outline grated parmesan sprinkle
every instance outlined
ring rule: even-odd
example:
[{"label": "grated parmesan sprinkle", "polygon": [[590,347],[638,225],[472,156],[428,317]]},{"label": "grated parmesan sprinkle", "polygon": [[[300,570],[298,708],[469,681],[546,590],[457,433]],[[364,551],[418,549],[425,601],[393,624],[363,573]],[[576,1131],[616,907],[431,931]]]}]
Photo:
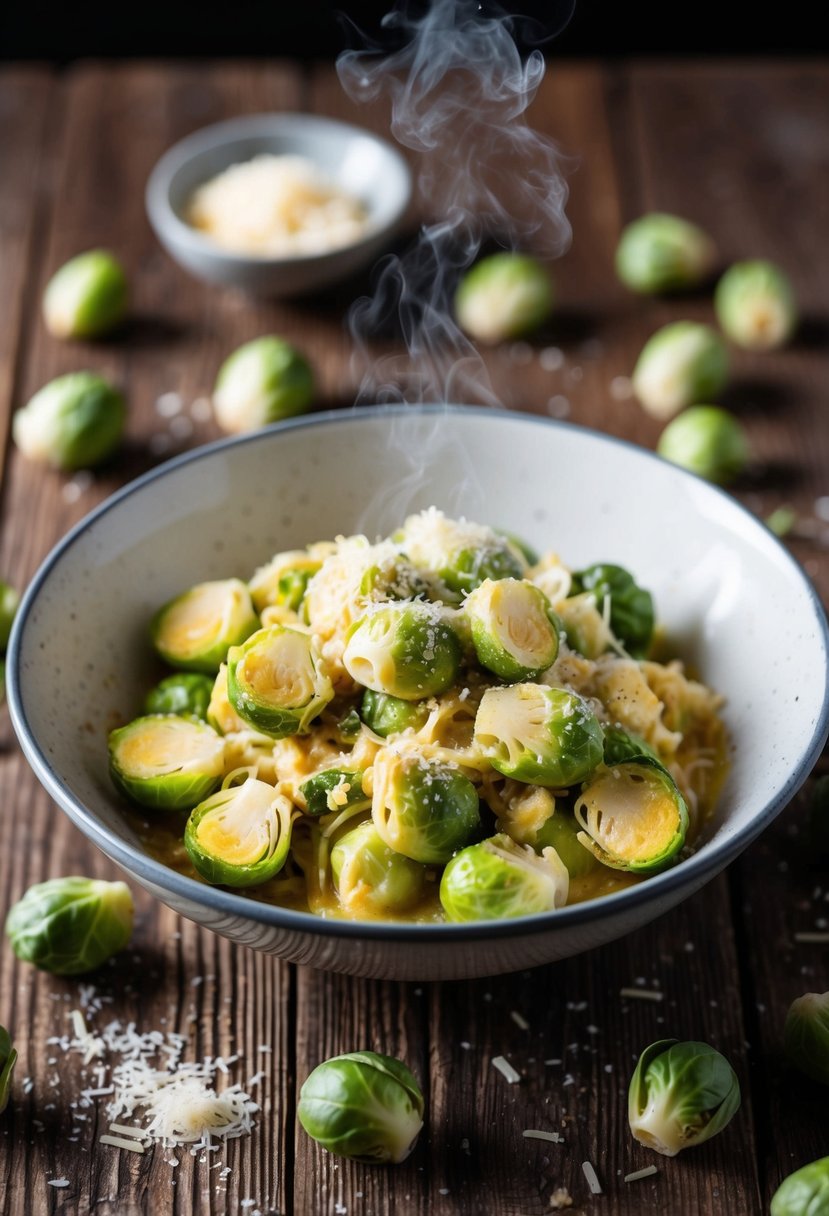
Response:
[{"label": "grated parmesan sprinkle", "polygon": [[60,1178],[47,1181],[47,1185],[57,1188],[66,1188],[71,1184],[68,1178]]},{"label": "grated parmesan sprinkle", "polygon": [[658,990],[633,987],[624,987],[620,989],[620,997],[627,998],[655,1001],[662,1001],[664,998],[664,993]]},{"label": "grated parmesan sprinkle", "polygon": [[530,1027],[530,1023],[524,1018],[522,1014],[514,1010],[510,1012],[510,1017],[519,1028],[523,1030],[528,1030]]},{"label": "grated parmesan sprinkle", "polygon": [[592,1163],[585,1160],[582,1164],[582,1169],[592,1194],[602,1194],[603,1191],[597,1175]]},{"label": "grated parmesan sprinkle", "polygon": [[529,1139],[534,1139],[556,1143],[564,1143],[564,1138],[557,1132],[550,1132],[542,1130],[530,1129],[525,1129],[522,1133],[523,1137]]},{"label": "grated parmesan sprinkle", "polygon": [[507,1060],[502,1056],[497,1056],[491,1059],[491,1063],[504,1077],[508,1083],[513,1084],[521,1081],[521,1076]]},{"label": "grated parmesan sprinkle", "polygon": [[114,1136],[106,1134],[99,1137],[99,1143],[116,1147],[141,1154],[145,1153],[143,1143],[133,1138],[129,1138]]},{"label": "grated parmesan sprinkle", "polygon": [[794,941],[797,943],[825,943],[829,942],[829,932],[799,932],[794,934]]},{"label": "grated parmesan sprinkle", "polygon": [[658,1173],[658,1168],[654,1165],[650,1165],[641,1169],[632,1172],[624,1176],[624,1182],[628,1183],[652,1176]]}]

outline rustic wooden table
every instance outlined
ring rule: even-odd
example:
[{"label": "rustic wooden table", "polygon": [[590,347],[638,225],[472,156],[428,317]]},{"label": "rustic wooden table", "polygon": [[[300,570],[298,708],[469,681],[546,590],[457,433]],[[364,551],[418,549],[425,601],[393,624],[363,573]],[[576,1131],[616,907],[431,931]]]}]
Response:
[{"label": "rustic wooden table", "polygon": [[[176,1170],[161,1149],[142,1157],[98,1145],[104,1111],[76,1107],[80,1062],[48,1046],[80,999],[79,984],[35,972],[0,945],[0,1021],[12,1030],[20,1055],[13,1099],[0,1124],[0,1212],[6,1214],[331,1213],[530,1216],[548,1211],[555,1188],[568,1187],[577,1212],[761,1214],[783,1175],[829,1151],[825,1092],[792,1074],[781,1056],[781,1030],[788,1003],[804,991],[829,989],[827,946],[795,942],[795,933],[827,928],[829,875],[813,866],[802,838],[808,789],[730,871],[658,923],[602,950],[533,972],[469,983],[428,986],[356,981],[289,966],[204,933],[140,893],[133,950],[97,978],[99,1024],[111,1017],[188,1034],[188,1057],[241,1053],[240,1080],[263,1069],[255,1131],[219,1154],[227,1174],[183,1152]],[[273,109],[314,111],[382,127],[382,119],[346,103],[330,67],[147,64],[81,65],[61,73],[33,66],[0,72],[0,259],[4,312],[0,335],[0,458],[3,467],[0,573],[22,587],[55,541],[88,510],[132,475],[218,433],[190,404],[208,395],[220,360],[243,340],[272,329],[303,346],[320,373],[320,407],[350,403],[354,391],[341,315],[352,287],[326,301],[262,305],[192,282],[161,253],[143,215],[143,183],[160,152],[188,131],[231,114]],[[716,235],[725,259],[761,254],[778,259],[794,277],[806,320],[793,347],[771,355],[737,355],[728,404],[741,413],[750,435],[758,472],[736,492],[758,513],[792,502],[807,534],[791,544],[826,601],[829,596],[829,429],[826,412],[829,252],[829,68],[800,64],[556,66],[548,74],[530,117],[574,156],[569,208],[575,240],[556,271],[561,314],[547,341],[564,352],[558,369],[521,347],[491,358],[495,384],[510,407],[552,413],[652,446],[659,429],[620,388],[646,335],[669,318],[712,316],[707,296],[666,303],[635,299],[616,284],[611,261],[621,224],[655,207],[690,215]],[[297,1087],[320,1059],[364,1045],[405,1058],[422,1080],[428,1106],[427,1128],[412,1158],[396,1169],[356,1167],[322,1153],[294,1124]],[[657,1158],[631,1140],[626,1123],[626,1086],[638,1051],[663,1035],[705,1039],[728,1054],[743,1082],[743,1109],[724,1135],[676,1160]],[[9,414],[54,375],[88,365],[122,383],[130,402],[129,443],[120,460],[94,478],[64,478],[26,463],[7,442]],[[5,713],[0,721],[0,915],[33,882],[66,873],[119,876],[45,796],[21,755]],[[103,244],[123,256],[134,284],[134,317],[124,337],[97,346],[57,343],[43,329],[38,305],[47,277],[70,255]],[[186,407],[177,420],[161,417],[155,402],[164,393],[179,393]],[[638,984],[662,991],[661,1002],[621,999],[620,988]],[[504,1053],[523,1077],[510,1087],[489,1062]],[[562,1144],[523,1139],[522,1128],[560,1129]],[[580,1166],[593,1161],[605,1192],[591,1197]],[[626,1186],[622,1175],[657,1160],[658,1175]]]}]

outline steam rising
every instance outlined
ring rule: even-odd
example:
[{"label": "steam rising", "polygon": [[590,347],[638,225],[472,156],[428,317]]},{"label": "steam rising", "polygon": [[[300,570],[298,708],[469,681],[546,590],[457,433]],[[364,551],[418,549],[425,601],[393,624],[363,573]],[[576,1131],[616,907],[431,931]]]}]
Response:
[{"label": "steam rising", "polygon": [[[525,115],[545,72],[544,56],[536,49],[523,61],[512,35],[510,17],[483,15],[474,0],[434,0],[426,13],[415,17],[398,8],[384,19],[384,25],[403,36],[402,48],[387,55],[372,49],[342,53],[336,66],[345,91],[354,101],[391,103],[391,130],[398,142],[420,154],[419,192],[430,212],[439,218],[425,224],[410,249],[381,263],[373,297],[356,300],[349,314],[349,324],[362,376],[357,401],[478,402],[498,404],[482,359],[451,317],[451,294],[460,274],[474,262],[485,239],[550,258],[559,255],[569,243],[570,229],[563,210],[568,192],[560,169],[561,157],[553,141],[529,128]],[[367,346],[396,313],[407,353],[372,360]]]}]

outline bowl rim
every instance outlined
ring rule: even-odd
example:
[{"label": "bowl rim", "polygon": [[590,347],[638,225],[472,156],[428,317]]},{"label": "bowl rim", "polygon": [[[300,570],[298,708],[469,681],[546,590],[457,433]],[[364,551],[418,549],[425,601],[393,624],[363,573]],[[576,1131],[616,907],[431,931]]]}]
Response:
[{"label": "bowl rim", "polygon": [[20,688],[21,648],[28,617],[50,572],[79,537],[113,509],[155,481],[184,466],[238,446],[260,441],[264,433],[274,435],[346,421],[365,421],[411,414],[496,418],[576,432],[597,442],[632,450],[647,461],[671,464],[655,453],[635,443],[577,424],[517,411],[484,406],[395,403],[322,411],[202,445],[160,464],[114,492],[68,531],[46,556],[24,592],[12,629],[7,652],[7,693],[11,721],[25,756],[49,795],[92,842],[133,877],[180,899],[207,906],[208,910],[289,931],[352,939],[449,942],[528,936],[588,924],[598,916],[620,914],[688,887],[694,891],[726,866],[768,826],[806,780],[829,737],[829,623],[818,594],[798,562],[765,523],[724,490],[675,465],[670,465],[678,477],[703,486],[722,506],[762,532],[799,583],[813,611],[822,648],[823,701],[810,736],[783,784],[748,824],[708,854],[697,852],[676,866],[623,890],[549,912],[505,920],[466,923],[438,922],[357,921],[324,917],[271,904],[191,879],[120,839],[62,784],[28,724]]},{"label": "bowl rim", "polygon": [[[169,240],[195,254],[210,257],[229,266],[248,265],[269,269],[319,266],[339,255],[358,251],[393,233],[400,223],[411,201],[413,190],[413,175],[406,158],[390,141],[366,128],[322,115],[291,111],[274,111],[242,115],[199,128],[169,147],[156,162],[148,177],[145,189],[145,206],[150,223],[159,239]],[[351,139],[359,137],[373,142],[398,164],[404,185],[400,202],[383,222],[368,229],[359,239],[326,251],[288,256],[272,257],[224,249],[203,235],[180,217],[170,202],[170,188],[173,177],[183,166],[202,152],[214,148],[233,145],[237,141],[274,130],[286,122],[299,127],[323,127]]]}]

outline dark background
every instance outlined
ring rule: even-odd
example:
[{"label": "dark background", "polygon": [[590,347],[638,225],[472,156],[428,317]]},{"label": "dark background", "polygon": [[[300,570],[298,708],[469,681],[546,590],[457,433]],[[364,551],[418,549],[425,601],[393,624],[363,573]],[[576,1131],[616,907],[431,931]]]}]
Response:
[{"label": "dark background", "polygon": [[[170,0],[78,0],[74,3],[39,0],[0,0],[0,59],[47,59],[65,62],[86,56],[105,57],[161,55],[192,57],[234,55],[258,57],[333,58],[344,47],[360,43],[344,16],[345,12],[364,31],[389,45],[389,33],[381,33],[380,20],[393,0],[343,0],[338,4],[317,0],[213,0],[199,4]],[[529,17],[517,25],[522,46],[539,45],[547,52],[572,57],[667,54],[782,55],[825,51],[828,39],[817,32],[824,6],[770,2],[763,4],[649,2],[602,0],[528,0],[503,4],[503,9]],[[483,11],[494,10],[489,0],[482,0]],[[419,4],[411,0],[408,6],[416,12]]]}]

